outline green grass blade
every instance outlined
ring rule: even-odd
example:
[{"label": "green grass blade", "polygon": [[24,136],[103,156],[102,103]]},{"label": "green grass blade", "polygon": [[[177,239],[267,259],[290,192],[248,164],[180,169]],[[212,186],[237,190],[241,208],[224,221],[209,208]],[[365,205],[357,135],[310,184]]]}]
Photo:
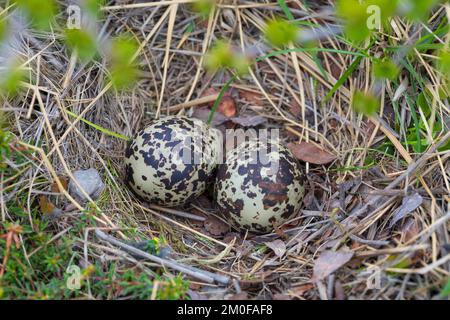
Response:
[{"label": "green grass blade", "polygon": [[285,0],[277,0],[278,3],[280,7],[281,8],[288,19],[289,20],[294,20],[294,17],[290,11],[289,8],[286,3]]},{"label": "green grass blade", "polygon": [[[91,122],[83,118],[80,118],[80,120],[97,130],[107,135],[120,139],[127,141],[131,140],[130,139],[129,137],[123,135],[109,130]],[[71,116],[77,119],[78,115],[68,110],[65,111]]]},{"label": "green grass blade", "polygon": [[323,102],[327,102],[332,96],[345,82],[348,78],[355,70],[359,65],[363,57],[359,56],[355,58],[355,59],[350,66],[338,80],[324,98]]}]

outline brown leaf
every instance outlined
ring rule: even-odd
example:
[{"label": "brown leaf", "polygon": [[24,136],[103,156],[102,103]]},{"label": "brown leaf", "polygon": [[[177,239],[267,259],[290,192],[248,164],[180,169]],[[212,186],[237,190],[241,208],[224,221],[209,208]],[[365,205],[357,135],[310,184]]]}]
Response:
[{"label": "brown leaf", "polygon": [[310,283],[306,284],[294,287],[289,290],[290,292],[291,293],[296,296],[302,296],[307,292],[314,288],[314,285]]},{"label": "brown leaf", "polygon": [[[220,102],[217,111],[223,115],[228,118],[230,117],[234,117],[235,116],[237,112],[236,105],[234,98],[232,97],[230,92],[225,92],[225,93]],[[212,95],[216,95],[219,93],[216,89],[211,87],[205,90],[201,97],[211,96]],[[209,108],[212,108],[215,102],[213,101],[206,104]]]},{"label": "brown leaf", "polygon": [[389,226],[390,227],[394,226],[397,222],[418,208],[423,202],[423,197],[417,192],[413,194],[402,199],[402,205],[394,211],[393,216],[393,217]]},{"label": "brown leaf", "polygon": [[286,251],[286,247],[285,243],[281,240],[278,239],[271,242],[265,242],[264,244],[271,249],[272,249],[276,256],[278,256],[280,259],[284,255]]},{"label": "brown leaf", "polygon": [[337,157],[311,143],[305,142],[301,142],[299,143],[288,143],[288,147],[297,159],[302,160],[302,161],[320,165],[327,164],[335,160]]},{"label": "brown leaf", "polygon": [[301,117],[302,113],[302,111],[299,104],[295,100],[291,103],[290,107],[290,111],[293,116],[297,117]]},{"label": "brown leaf", "polygon": [[[63,190],[61,190],[56,182],[54,182],[51,186],[51,192],[58,193],[62,193]],[[59,177],[59,179],[61,183],[63,188],[66,190],[68,189],[68,179],[65,177]]]},{"label": "brown leaf", "polygon": [[235,100],[230,96],[224,96],[221,100],[217,109],[217,111],[224,115],[226,117],[233,117],[235,116],[237,112]]},{"label": "brown leaf", "polygon": [[44,215],[56,215],[60,213],[61,211],[61,209],[57,208],[45,195],[41,195],[39,198],[39,204],[41,211]]},{"label": "brown leaf", "polygon": [[404,244],[405,243],[409,242],[410,240],[418,235],[420,231],[419,223],[417,222],[415,218],[410,218],[405,222],[400,231],[401,231],[401,240]]},{"label": "brown leaf", "polygon": [[226,300],[248,300],[249,298],[247,293],[245,292],[241,292],[239,293],[230,295],[226,297]]},{"label": "brown leaf", "polygon": [[318,258],[315,262],[313,270],[313,274],[312,281],[318,281],[323,279],[337,270],[348,262],[352,259],[354,252],[342,249],[338,251],[333,251],[329,250],[322,252]]},{"label": "brown leaf", "polygon": [[215,236],[219,236],[223,235],[229,231],[229,226],[220,220],[212,216],[209,216],[204,222],[204,226],[207,231],[211,234]]},{"label": "brown leaf", "polygon": [[[211,112],[211,110],[205,107],[200,107],[198,108],[194,108],[193,112],[192,117],[199,119],[205,122],[207,122],[208,119]],[[212,124],[213,127],[219,126],[229,120],[229,119],[222,114],[217,112],[215,112],[213,117]]]},{"label": "brown leaf", "polygon": [[263,98],[261,94],[257,92],[247,91],[245,90],[241,90],[239,93],[240,98],[247,101],[252,104],[257,106],[261,106],[263,103]]},{"label": "brown leaf", "polygon": [[241,126],[246,127],[255,127],[259,125],[263,124],[267,122],[267,119],[264,117],[256,115],[257,116],[244,116],[234,117],[230,119],[233,122]]}]

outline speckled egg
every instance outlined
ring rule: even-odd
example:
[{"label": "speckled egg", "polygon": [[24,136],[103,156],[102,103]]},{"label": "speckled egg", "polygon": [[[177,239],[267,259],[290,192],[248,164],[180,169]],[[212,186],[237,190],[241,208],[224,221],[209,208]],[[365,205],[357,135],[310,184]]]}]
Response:
[{"label": "speckled egg", "polygon": [[184,204],[195,198],[205,191],[206,185],[217,165],[220,145],[220,131],[209,128],[202,120],[184,117],[169,116],[162,119],[153,121],[144,129],[137,133],[126,149],[125,162],[125,179],[128,186],[142,199],[151,203],[172,207]]},{"label": "speckled egg", "polygon": [[273,140],[262,141],[258,140],[252,140],[243,143],[228,154],[224,163],[219,165],[215,184],[216,200],[220,211],[231,219],[239,228],[260,233],[269,232],[274,226],[278,226],[295,216],[301,207],[304,191],[301,169],[297,161],[288,149]]}]

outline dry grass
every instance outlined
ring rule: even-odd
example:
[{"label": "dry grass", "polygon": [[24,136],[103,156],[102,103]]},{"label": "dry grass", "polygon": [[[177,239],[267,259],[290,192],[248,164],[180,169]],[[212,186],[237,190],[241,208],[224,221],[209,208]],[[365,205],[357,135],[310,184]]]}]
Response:
[{"label": "dry grass", "polygon": [[[76,62],[59,43],[60,34],[35,34],[30,30],[22,35],[16,51],[26,62],[32,81],[24,86],[27,91],[13,99],[5,99],[2,107],[14,135],[15,146],[38,151],[14,172],[18,174],[8,182],[2,172],[1,217],[3,223],[17,220],[7,205],[10,201],[19,203],[33,222],[39,196],[51,192],[52,185],[70,177],[74,170],[93,167],[100,171],[108,188],[99,199],[89,205],[79,204],[67,194],[51,196],[56,205],[63,210],[61,216],[53,221],[50,231],[58,239],[86,214],[94,215],[96,222],[88,222],[73,242],[80,265],[99,263],[106,266],[112,261],[119,262],[121,267],[135,267],[153,277],[156,265],[135,258],[97,238],[93,229],[111,230],[112,235],[125,241],[136,241],[164,235],[173,250],[172,257],[181,262],[212,272],[223,273],[239,281],[227,286],[191,281],[192,298],[198,294],[211,298],[243,292],[252,298],[342,299],[428,299],[436,297],[450,275],[449,222],[450,168],[449,151],[438,152],[433,146],[449,131],[450,117],[448,101],[439,100],[440,76],[434,67],[432,53],[412,52],[413,65],[434,98],[431,108],[444,121],[442,131],[436,135],[429,126],[421,131],[428,139],[429,150],[420,155],[405,147],[406,129],[414,126],[410,110],[403,95],[393,104],[392,100],[399,87],[398,81],[383,85],[382,98],[385,103],[378,117],[369,119],[353,112],[349,106],[353,91],[371,87],[371,63],[366,59],[327,103],[322,100],[356,57],[342,53],[320,52],[318,56],[323,66],[322,72],[309,54],[302,52],[280,55],[257,63],[250,74],[232,85],[240,114],[259,114],[269,119],[268,126],[282,129],[285,141],[311,141],[336,155],[338,159],[330,166],[304,165],[309,186],[302,213],[276,233],[260,236],[237,234],[237,241],[229,247],[230,235],[218,237],[208,233],[201,221],[181,217],[137,201],[124,186],[122,164],[125,141],[104,134],[81,121],[81,117],[114,132],[130,136],[157,115],[189,112],[189,101],[199,99],[209,87],[221,88],[231,75],[226,72],[209,75],[202,69],[203,55],[217,38],[232,38],[235,44],[245,49],[260,42],[261,30],[267,18],[282,12],[276,3],[233,1],[224,1],[208,20],[203,22],[194,16],[184,1],[129,4],[104,8],[104,27],[100,36],[130,31],[142,45],[136,57],[142,71],[141,78],[134,90],[118,93],[105,84],[106,74],[102,60],[87,65]],[[311,281],[315,261],[322,251],[348,247],[354,254],[351,261],[335,273],[318,282]],[[413,26],[399,19],[393,19],[394,33],[373,44],[369,51],[374,56],[385,47],[405,44],[414,32]],[[328,1],[315,2],[308,8],[299,1],[294,1],[297,7],[292,13],[305,22],[333,25],[336,19],[321,9]],[[419,207],[391,228],[390,224],[394,211],[400,207],[405,195],[419,192],[425,201]],[[207,196],[178,211],[203,216],[217,213]],[[320,48],[355,51],[338,37],[331,37],[316,44]],[[286,253],[280,258],[262,244],[279,239],[286,244]],[[366,281],[376,266],[381,272],[381,288],[368,290]],[[446,14],[446,7],[441,7],[429,22],[427,28],[435,27]],[[260,103],[243,99],[240,92],[254,92]],[[376,150],[382,143],[391,143],[392,155]],[[169,278],[177,273],[167,268],[164,272]],[[195,30],[187,35],[185,30],[192,23]],[[410,84],[406,84],[407,93],[414,95]],[[92,299],[90,288],[82,295]],[[448,42],[448,36],[436,40]],[[77,118],[71,117],[67,111],[77,114]],[[419,109],[418,118],[426,117]],[[401,110],[395,114],[393,105]],[[409,78],[406,70],[401,77]]]}]

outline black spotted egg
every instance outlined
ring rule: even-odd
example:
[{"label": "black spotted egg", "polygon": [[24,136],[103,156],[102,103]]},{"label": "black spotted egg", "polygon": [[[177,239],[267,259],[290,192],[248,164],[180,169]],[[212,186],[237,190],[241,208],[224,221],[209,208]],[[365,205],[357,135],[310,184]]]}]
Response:
[{"label": "black spotted egg", "polygon": [[221,148],[219,131],[211,128],[200,120],[186,117],[169,116],[162,119],[154,120],[144,129],[137,133],[126,149],[125,160],[125,179],[127,184],[140,198],[151,203],[170,207],[182,205],[192,200],[204,192],[208,181],[217,165]]},{"label": "black spotted egg", "polygon": [[299,212],[304,194],[302,171],[299,164],[289,150],[274,140],[267,139],[261,140],[254,139],[243,143],[228,153],[224,163],[219,165],[215,184],[216,202],[221,213],[230,218],[238,228],[260,233],[265,233],[294,217]]}]

